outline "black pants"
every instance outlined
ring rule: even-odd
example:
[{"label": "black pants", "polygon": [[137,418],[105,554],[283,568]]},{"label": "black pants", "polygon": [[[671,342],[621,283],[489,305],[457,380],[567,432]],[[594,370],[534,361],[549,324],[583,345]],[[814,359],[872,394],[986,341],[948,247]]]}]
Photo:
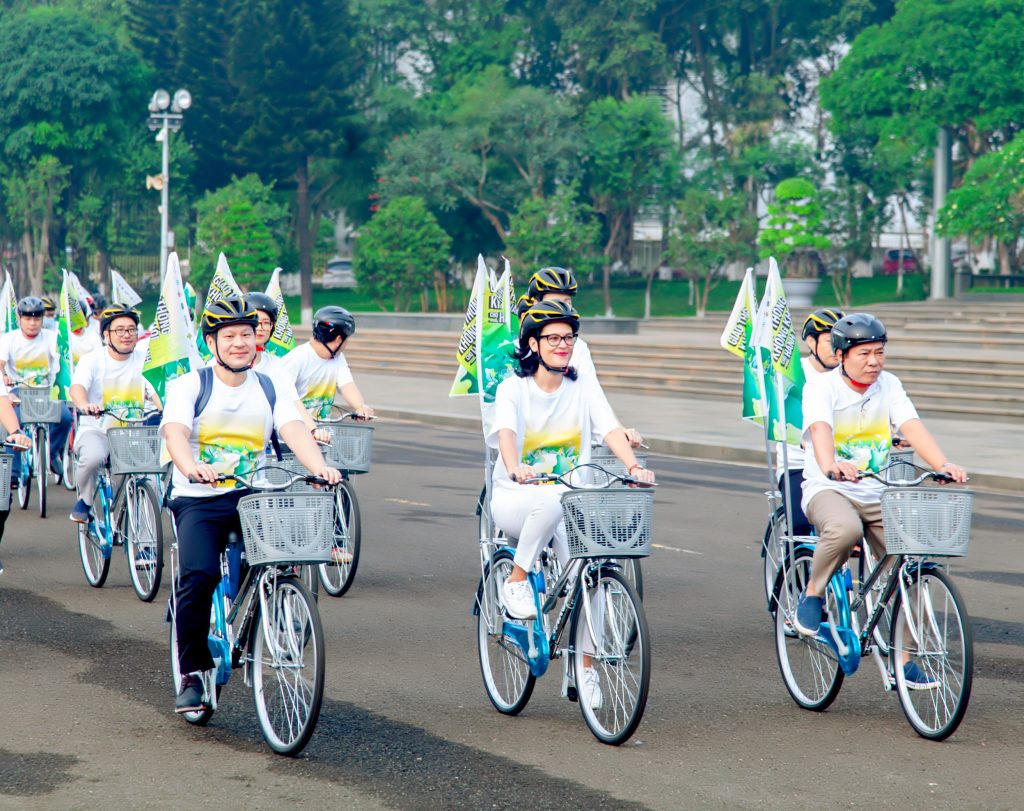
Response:
[{"label": "black pants", "polygon": [[[813,527],[801,507],[802,494],[803,472],[802,468],[788,471],[792,503],[793,534],[799,536],[806,536],[812,533]],[[785,500],[784,484],[780,475],[779,488],[783,498],[782,502],[785,506]]]},{"label": "black pants", "polygon": [[240,489],[226,494],[208,497],[177,497],[169,504],[177,527],[179,572],[177,584],[175,621],[177,630],[179,666],[182,674],[213,669],[213,663],[208,644],[212,598],[221,577],[220,556],[227,544],[229,533],[235,532],[242,536],[237,507],[239,499],[250,491]]}]

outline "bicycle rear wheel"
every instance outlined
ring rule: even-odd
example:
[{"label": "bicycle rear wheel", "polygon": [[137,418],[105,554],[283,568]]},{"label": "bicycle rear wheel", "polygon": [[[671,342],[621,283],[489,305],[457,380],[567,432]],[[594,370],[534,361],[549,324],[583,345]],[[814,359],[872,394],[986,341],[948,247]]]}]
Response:
[{"label": "bicycle rear wheel", "polygon": [[[902,709],[914,730],[924,738],[941,741],[953,734],[962,721],[969,702],[973,679],[973,643],[970,622],[963,600],[956,586],[945,572],[937,568],[919,566],[911,575],[912,581],[907,590],[908,599],[905,603],[899,591],[894,596],[891,664]],[[904,660],[907,656],[934,685],[926,689],[909,687],[904,671]]]},{"label": "bicycle rear wheel", "polygon": [[[781,571],[773,588],[777,607],[775,619],[777,659],[784,684],[794,701],[803,708],[815,711],[823,711],[833,703],[841,688],[844,676],[835,651],[819,637],[804,637],[796,632],[792,622],[798,598],[810,580],[813,551],[805,548],[796,548],[790,556],[789,561]],[[830,588],[827,599],[832,600]]]},{"label": "bicycle rear wheel", "polygon": [[87,583],[94,588],[99,588],[103,586],[108,576],[110,563],[109,550],[105,556],[102,541],[91,529],[98,529],[95,519],[88,524],[77,524],[78,542],[83,569]]},{"label": "bicycle rear wheel", "polygon": [[785,536],[788,530],[784,507],[778,507],[767,525],[761,545],[761,552],[763,575],[763,580],[766,602],[773,617],[776,611],[776,602],[773,591],[778,570],[786,551],[783,545]]},{"label": "bicycle rear wheel", "polygon": [[485,688],[490,701],[499,712],[509,715],[516,715],[524,709],[530,699],[536,682],[523,651],[513,642],[505,638],[503,631],[505,616],[500,602],[501,587],[513,569],[513,555],[507,550],[498,550],[486,568],[477,595],[477,637],[480,666]]},{"label": "bicycle rear wheel", "polygon": [[255,618],[252,640],[252,683],[254,703],[261,730],[269,746],[280,755],[295,756],[306,746],[316,726],[323,697],[325,665],[323,631],[316,604],[306,587],[296,577],[270,571],[258,582],[257,589],[270,589],[265,601],[267,616],[260,611]]},{"label": "bicycle rear wheel", "polygon": [[[649,632],[643,605],[632,586],[619,568],[603,567],[596,575],[585,575],[581,586],[586,592],[579,597],[573,613],[570,637],[573,643],[573,664],[579,704],[585,723],[598,740],[609,745],[619,745],[631,737],[642,719],[649,691],[651,662]],[[597,674],[599,689],[588,696],[580,689],[587,657]]]},{"label": "bicycle rear wheel", "polygon": [[638,598],[642,601],[644,596],[644,588],[643,575],[641,565],[641,558],[625,558],[617,560],[622,568],[622,573],[624,577],[634,589]]},{"label": "bicycle rear wheel", "polygon": [[46,518],[47,502],[47,478],[49,474],[49,440],[47,428],[40,426],[36,429],[35,440],[36,447],[34,454],[36,466],[36,481],[37,485],[39,514],[41,518]]},{"label": "bicycle rear wheel", "polygon": [[131,479],[128,483],[122,518],[124,525],[125,545],[133,588],[139,599],[145,602],[152,602],[160,589],[163,566],[163,530],[157,496],[151,485]]},{"label": "bicycle rear wheel", "polygon": [[335,537],[333,549],[334,561],[319,565],[319,579],[328,594],[335,597],[343,596],[350,588],[354,580],[359,561],[361,545],[361,519],[359,506],[353,485],[350,481],[344,480],[337,488],[335,494],[336,509],[335,522]]},{"label": "bicycle rear wheel", "polygon": [[77,459],[73,449],[75,434],[77,429],[73,427],[69,433],[66,441],[62,461],[62,482],[65,489],[74,492],[77,486],[76,471],[76,463]]}]

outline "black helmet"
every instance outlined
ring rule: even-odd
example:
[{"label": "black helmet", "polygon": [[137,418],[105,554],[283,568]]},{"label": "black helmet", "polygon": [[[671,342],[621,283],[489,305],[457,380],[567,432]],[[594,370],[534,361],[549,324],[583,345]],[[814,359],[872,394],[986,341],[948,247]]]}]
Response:
[{"label": "black helmet", "polygon": [[105,297],[99,293],[94,294],[89,302],[89,303],[94,313],[99,313],[106,308],[107,304]]},{"label": "black helmet", "polygon": [[99,315],[101,333],[107,330],[114,319],[121,317],[128,317],[132,319],[137,327],[140,322],[140,315],[138,311],[123,304],[115,303],[102,310]]},{"label": "black helmet", "polygon": [[256,310],[248,305],[244,299],[236,295],[231,295],[220,299],[206,302],[201,318],[201,330],[204,338],[217,332],[220,328],[231,325],[246,324],[251,326],[255,330],[258,323]]},{"label": "black helmet", "polygon": [[580,316],[570,303],[559,301],[548,301],[533,303],[520,317],[520,339],[522,344],[529,336],[539,333],[543,326],[549,323],[566,323],[571,326],[573,333],[577,333],[580,325]]},{"label": "black helmet", "polygon": [[355,333],[355,319],[349,311],[339,306],[330,305],[321,308],[315,313],[312,334],[314,339],[323,344],[329,344],[339,336],[346,339]]},{"label": "black helmet", "polygon": [[57,308],[53,300],[50,296],[44,295],[39,298],[43,302],[44,310],[56,310]]},{"label": "black helmet", "polygon": [[571,271],[558,267],[545,267],[533,274],[529,281],[528,294],[531,299],[539,300],[547,293],[563,293],[574,297],[579,289],[576,280]]},{"label": "black helmet", "polygon": [[878,342],[887,343],[887,334],[884,324],[874,316],[868,313],[854,313],[843,317],[834,324],[831,334],[831,343],[834,351],[846,351],[855,346],[861,344]]},{"label": "black helmet", "polygon": [[821,308],[813,311],[808,315],[803,324],[802,334],[802,338],[805,339],[812,335],[820,335],[831,332],[836,323],[844,317],[844,313],[840,310],[832,308]]},{"label": "black helmet", "polygon": [[525,294],[520,296],[516,303],[515,308],[516,315],[521,317],[534,303],[534,299],[529,296],[529,294]]},{"label": "black helmet", "polygon": [[274,298],[264,293],[256,292],[251,292],[246,295],[246,301],[249,306],[257,310],[264,311],[269,315],[272,322],[276,324],[279,312],[279,306]]},{"label": "black helmet", "polygon": [[17,314],[31,317],[33,316],[40,317],[44,316],[45,304],[41,298],[34,296],[26,296],[20,300],[17,306]]}]

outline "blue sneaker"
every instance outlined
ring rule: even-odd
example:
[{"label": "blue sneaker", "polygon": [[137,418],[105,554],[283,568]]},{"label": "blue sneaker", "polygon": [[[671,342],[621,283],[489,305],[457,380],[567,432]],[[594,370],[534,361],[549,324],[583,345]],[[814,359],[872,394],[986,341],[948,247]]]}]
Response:
[{"label": "blue sneaker", "polygon": [[940,686],[939,681],[925,673],[915,662],[911,661],[904,664],[903,669],[906,684],[909,690],[927,690],[934,689]]},{"label": "blue sneaker", "polygon": [[808,596],[805,591],[799,599],[793,623],[798,633],[804,636],[813,636],[818,633],[821,623],[824,601],[822,597]]},{"label": "blue sneaker", "polygon": [[83,524],[88,524],[91,517],[91,510],[88,504],[85,503],[83,499],[78,499],[73,507],[69,517],[71,521]]}]

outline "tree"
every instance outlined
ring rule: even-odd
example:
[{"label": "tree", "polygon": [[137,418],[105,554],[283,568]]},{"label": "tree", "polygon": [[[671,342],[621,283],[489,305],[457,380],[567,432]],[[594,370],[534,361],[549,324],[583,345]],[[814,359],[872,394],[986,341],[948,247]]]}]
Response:
[{"label": "tree", "polygon": [[623,256],[630,239],[633,219],[642,206],[656,200],[658,193],[669,191],[676,180],[671,124],[661,112],[658,102],[654,98],[637,96],[626,101],[604,98],[591,104],[584,115],[583,136],[586,164],[585,187],[594,208],[604,219],[603,274],[603,290],[605,315],[613,315],[610,287],[611,266]]},{"label": "tree", "polygon": [[444,311],[444,288],[451,240],[420,198],[406,196],[394,198],[381,208],[361,230],[356,246],[353,269],[361,288],[367,288],[380,302],[390,297],[395,311],[407,309],[412,296],[419,295],[422,310],[427,311],[427,287],[433,284],[440,308]]},{"label": "tree", "polygon": [[264,184],[256,174],[248,174],[213,192],[208,192],[196,206],[198,222],[190,281],[197,290],[205,290],[214,275],[218,254],[225,253],[235,279],[243,289],[263,289],[271,272],[279,263],[281,248],[275,232],[279,232],[288,218],[287,210],[273,201],[271,185]]},{"label": "tree", "polygon": [[590,273],[600,266],[600,225],[589,205],[578,200],[579,187],[576,183],[560,186],[554,195],[546,198],[529,197],[522,202],[510,221],[510,229],[506,242],[509,258],[524,274],[540,267],[554,265],[572,269],[578,276]]},{"label": "tree", "polygon": [[768,217],[758,236],[761,258],[774,257],[779,260],[785,275],[796,278],[816,278],[820,261],[819,253],[831,247],[831,240],[820,233],[824,213],[814,184],[803,178],[790,178],[779,183],[775,189],[774,201],[768,206]]},{"label": "tree", "polygon": [[51,230],[62,194],[67,187],[68,167],[64,166],[52,155],[45,155],[40,158],[32,158],[30,163],[5,179],[3,183],[7,206],[11,219],[22,228],[21,248],[26,264],[26,277],[17,281],[16,286],[40,294],[44,291],[44,272],[50,261],[50,246]]}]

